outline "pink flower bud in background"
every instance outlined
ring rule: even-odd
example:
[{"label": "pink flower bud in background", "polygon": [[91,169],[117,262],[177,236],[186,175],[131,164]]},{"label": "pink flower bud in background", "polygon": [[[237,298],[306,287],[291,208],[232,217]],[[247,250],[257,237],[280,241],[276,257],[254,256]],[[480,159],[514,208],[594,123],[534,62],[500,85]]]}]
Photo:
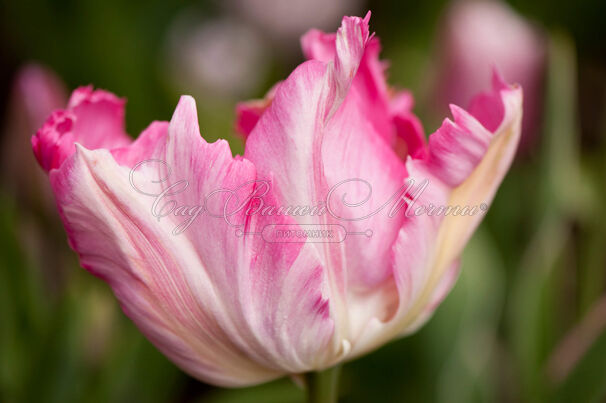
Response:
[{"label": "pink flower bud in background", "polygon": [[473,96],[482,90],[490,82],[493,68],[497,69],[507,81],[519,83],[524,89],[524,108],[523,131],[520,148],[527,149],[537,140],[543,105],[543,86],[546,58],[546,41],[538,29],[503,2],[495,0],[491,1],[462,0],[453,2],[447,11],[443,23],[438,45],[441,58],[439,64],[438,96],[441,105],[452,103],[459,105],[468,105]]},{"label": "pink flower bud in background", "polygon": [[32,133],[41,126],[52,111],[65,105],[67,98],[67,91],[61,80],[50,70],[42,66],[34,64],[30,64],[23,67],[16,73],[9,103],[9,108],[5,125],[3,129],[2,152],[2,180],[6,188],[22,203],[26,203],[28,207],[36,209],[49,207],[54,209],[50,189],[46,183],[46,179],[39,170],[32,167],[34,161],[31,152],[30,138]]},{"label": "pink flower bud in background", "polygon": [[7,117],[3,128],[1,169],[2,187],[14,201],[19,224],[15,228],[16,234],[22,245],[26,245],[30,261],[35,269],[39,269],[45,287],[52,291],[60,289],[64,283],[64,269],[66,262],[72,259],[64,248],[58,247],[56,243],[49,241],[49,234],[60,233],[61,224],[55,213],[56,207],[46,175],[36,167],[35,159],[31,152],[31,135],[47,118],[52,111],[65,105],[67,98],[67,91],[64,84],[56,74],[47,68],[36,64],[28,64],[19,69],[15,75],[9,101]]},{"label": "pink flower bud in background", "polygon": [[237,21],[227,18],[212,20],[201,20],[188,13],[183,13],[174,20],[168,35],[168,66],[172,80],[179,89],[212,98],[231,99],[247,95],[258,89],[268,70],[267,60],[269,51],[256,30]]},{"label": "pink flower bud in background", "polygon": [[[240,104],[238,127],[246,137],[245,155],[233,157],[227,141],[208,143],[200,136],[195,100],[183,95],[170,122],[154,122],[133,142],[124,132],[124,101],[105,91],[80,88],[73,93],[65,110],[55,111],[32,139],[34,153],[49,177],[72,248],[79,254],[82,266],[109,283],[127,315],[160,350],[190,375],[221,386],[240,386],[258,383],[286,375],[322,369],[360,356],[393,339],[413,332],[428,319],[456,280],[461,252],[482,218],[482,214],[431,214],[431,207],[459,208],[489,205],[513,159],[520,135],[522,91],[494,75],[491,89],[472,103],[469,111],[453,106],[451,115],[426,143],[420,123],[412,112],[412,96],[406,92],[396,93],[386,85],[378,38],[370,35],[367,18],[345,17],[336,35],[312,30],[301,40],[307,60],[276,86],[262,102]],[[298,235],[311,228],[333,228],[343,239],[318,242],[307,235],[289,242],[276,242],[264,234],[276,225]],[[323,204],[331,214],[250,214],[261,205],[268,207],[301,206],[300,213]],[[415,192],[414,214],[405,214],[406,206],[412,206],[410,189],[397,193],[409,180],[427,185],[422,192]],[[241,198],[259,190],[259,180],[269,185],[264,194],[251,199]],[[400,211],[379,208],[394,196]],[[196,220],[182,232],[185,217],[194,213]],[[234,193],[243,204],[239,210],[229,204]],[[170,196],[156,208],[159,195]],[[328,197],[337,188],[335,199]]]}]

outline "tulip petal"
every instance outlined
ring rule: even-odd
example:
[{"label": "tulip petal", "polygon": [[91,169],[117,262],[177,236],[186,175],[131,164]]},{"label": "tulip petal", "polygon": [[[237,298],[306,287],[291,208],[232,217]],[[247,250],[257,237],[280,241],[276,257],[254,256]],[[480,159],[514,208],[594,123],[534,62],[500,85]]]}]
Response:
[{"label": "tulip petal", "polygon": [[[373,124],[375,133],[383,137],[391,144],[395,141],[395,131],[392,126],[389,90],[385,78],[386,63],[379,60],[381,46],[377,37],[371,36],[366,44],[363,55],[352,83],[352,87],[356,89],[367,102],[361,111]],[[301,46],[306,59],[320,61],[326,63],[334,62],[337,58],[337,34],[324,32],[316,29],[310,29],[301,39]],[[275,95],[276,84],[262,100],[256,100],[240,103],[236,109],[237,116],[236,123],[236,130],[246,138]],[[370,13],[364,19],[368,22]],[[394,115],[404,111],[394,111]],[[336,63],[336,69],[340,65]],[[410,112],[409,108],[406,112]]]},{"label": "tulip petal", "polygon": [[56,74],[43,66],[35,64],[29,64],[22,68],[16,78],[14,91],[17,98],[17,102],[21,102],[27,117],[27,121],[31,126],[32,132],[42,125],[50,113],[64,104],[67,98],[67,94],[64,84]]},{"label": "tulip petal", "polygon": [[247,138],[250,133],[254,128],[263,113],[269,106],[273,100],[275,93],[281,82],[278,82],[269,90],[263,99],[247,101],[238,103],[236,107],[236,120],[235,129],[243,138]]},{"label": "tulip petal", "polygon": [[427,146],[423,127],[421,122],[412,111],[414,101],[412,95],[407,91],[401,91],[390,101],[390,108],[391,118],[396,132],[394,148],[398,154],[403,158],[410,154],[413,158],[422,158],[426,156],[427,150]]},{"label": "tulip petal", "polygon": [[[487,206],[492,200],[513,159],[519,141],[522,112],[522,92],[520,87],[503,87],[502,80],[496,79],[493,88],[493,99],[499,99],[492,107],[498,110],[502,107],[501,122],[494,131],[489,132],[471,115],[458,108],[453,108],[456,128],[452,128],[450,124],[444,126],[432,137],[436,137],[436,149],[432,149],[432,141],[430,137],[430,155],[428,160],[419,163],[425,165],[429,175],[450,188],[447,201],[447,206]],[[415,305],[419,307],[427,303],[431,294],[428,290],[432,289],[446,273],[448,268],[458,257],[469,238],[481,220],[483,213],[471,216],[457,215],[447,215],[440,224],[437,235],[436,253],[431,260],[428,271],[430,275],[421,295]],[[448,149],[440,147],[451,139],[451,149],[457,149],[461,153],[455,159]],[[451,137],[458,129],[462,129],[457,138]],[[412,317],[412,311],[406,315]],[[487,132],[490,137],[486,140]]]},{"label": "tulip petal", "polygon": [[[131,188],[128,181],[129,169],[118,166],[106,150],[89,151],[79,146],[78,152],[59,169],[51,172],[50,178],[72,248],[79,253],[82,266],[109,283],[126,313],[149,339],[166,355],[178,365],[193,376],[223,385],[237,385],[271,378],[278,375],[259,366],[239,351],[230,341],[228,335],[217,326],[216,318],[208,313],[223,311],[216,302],[215,293],[203,270],[194,270],[202,265],[192,245],[185,239],[176,240],[171,233],[172,227],[168,221],[158,222],[150,219],[148,205]],[[202,294],[207,302],[206,310],[199,307],[197,300]]]},{"label": "tulip petal", "polygon": [[[373,232],[371,236],[363,235],[352,235],[347,238],[344,244],[347,261],[348,290],[368,293],[387,280],[391,275],[391,246],[395,240],[403,219],[401,214],[389,218],[389,208],[382,208],[404,185],[406,170],[403,162],[383,139],[376,134],[373,124],[361,113],[366,105],[362,94],[352,90],[341,108],[326,128],[322,150],[324,171],[329,189],[328,206],[337,217],[337,221],[353,234],[365,234]],[[350,206],[366,200],[361,206]]]},{"label": "tulip petal", "polygon": [[[403,222],[403,215],[388,217],[386,208],[379,214],[373,214],[405,185],[406,170],[403,163],[382,135],[387,127],[393,132],[392,113],[400,118],[402,137],[411,136],[411,150],[425,149],[419,122],[411,120],[412,97],[406,105],[400,102],[405,96],[402,92],[394,104],[390,106],[382,70],[378,70],[378,42],[370,40],[365,48],[360,48],[368,34],[367,20],[345,19],[342,29],[335,35],[312,31],[302,40],[308,57],[315,59],[301,65],[280,87],[247,140],[246,156],[253,161],[260,172],[277,173],[278,200],[295,205],[313,205],[314,201],[323,199],[330,189],[346,180],[358,178],[366,182],[351,182],[334,194],[334,199],[363,200],[370,189],[372,198],[360,209],[352,210],[343,205],[331,206],[331,213],[339,217],[328,222],[340,223],[351,234],[343,245],[323,245],[320,252],[330,269],[336,316],[341,320],[336,337],[355,338],[371,318],[378,315],[385,320],[389,315],[394,297],[391,262],[391,247]],[[386,116],[381,121],[372,111],[375,106]],[[306,217],[297,219],[302,223],[315,223]],[[352,32],[362,33],[361,38],[356,39]],[[358,70],[355,66],[355,59],[361,64]],[[375,306],[375,310],[359,308]],[[351,21],[361,25],[358,29]]]},{"label": "tulip petal", "polygon": [[[513,159],[520,138],[522,110],[522,88],[505,86],[496,72],[493,89],[478,118],[500,116],[500,122],[495,130],[489,131],[490,121],[484,126],[477,118],[457,107],[453,107],[454,122],[446,120],[440,129],[430,137],[427,157],[418,159],[409,158],[407,163],[408,176],[416,181],[428,179],[430,184],[416,204],[427,209],[430,205],[458,207],[473,206],[487,208]],[[424,214],[411,216],[405,221],[393,250],[393,269],[399,296],[398,308],[392,318],[387,321],[373,320],[352,350],[352,355],[356,356],[377,346],[399,334],[408,334],[427,320],[435,308],[436,304],[454,282],[458,259],[464,246],[483,217],[483,212],[472,215],[449,214],[440,216]]]},{"label": "tulip petal", "polygon": [[[335,58],[330,62],[311,60],[303,63],[280,85],[270,106],[263,114],[247,139],[245,156],[254,163],[261,178],[274,177],[276,198],[283,205],[313,206],[325,199],[328,192],[322,153],[324,139],[333,118],[346,98],[365,51],[365,47],[369,39],[368,23],[370,14],[364,19],[345,16],[335,38]],[[346,300],[346,278],[343,245],[338,243],[319,243],[316,247],[330,278],[330,294],[331,310],[337,318],[334,347],[340,346],[348,331]],[[333,222],[328,215],[318,217],[308,216],[296,217],[299,224],[327,224]]]},{"label": "tulip petal", "polygon": [[[414,155],[421,154],[425,148],[425,140],[423,128],[420,121],[412,112],[413,103],[412,96],[409,91],[401,91],[392,97],[385,78],[385,71],[388,65],[379,59],[381,47],[378,37],[371,36],[366,44],[363,56],[351,85],[353,91],[358,92],[361,99],[365,100],[364,107],[358,112],[365,116],[368,121],[372,122],[374,134],[384,138],[387,143],[397,149],[398,155],[404,157],[409,154]],[[301,46],[306,59],[321,61],[325,63],[334,62],[337,57],[337,34],[324,32],[316,29],[310,29],[301,39]],[[249,101],[238,104],[236,110],[236,131],[246,138],[274,98],[278,82],[263,99]]]},{"label": "tulip petal", "polygon": [[78,142],[91,149],[120,147],[128,145],[131,141],[124,129],[124,101],[112,94],[101,90],[92,91],[92,87],[81,87],[74,91],[69,101],[67,109],[55,111],[32,139],[32,146],[35,154],[40,164],[47,172],[53,169],[59,168],[66,158],[74,153],[74,144]]},{"label": "tulip petal", "polygon": [[[352,90],[360,93],[360,97],[366,101],[360,112],[374,125],[375,133],[380,136],[390,145],[398,149],[398,154],[404,157],[408,153],[416,155],[419,148],[423,147],[425,143],[424,132],[420,121],[412,112],[413,103],[412,95],[407,91],[401,91],[394,96],[386,81],[385,74],[387,63],[378,59],[381,48],[379,38],[372,36],[367,45],[357,73],[352,84]],[[304,54],[308,59],[329,62],[334,59],[336,50],[335,41],[336,37],[334,33],[326,33],[313,28],[302,37],[301,44]]]},{"label": "tulip petal", "polygon": [[[205,266],[212,281],[235,323],[230,332],[255,360],[287,372],[303,372],[318,363],[309,362],[330,352],[326,345],[332,334],[332,320],[324,292],[324,271],[310,245],[266,243],[261,237],[239,238],[223,218],[212,217],[207,214],[198,218],[199,222],[187,230],[199,254],[205,258]],[[200,195],[209,195],[218,189],[235,189],[257,179],[253,165],[245,159],[233,159],[226,141],[219,141],[208,146],[200,137],[193,99],[186,97],[179,104],[169,128],[169,141],[158,142],[163,147],[154,154],[154,158],[163,159],[169,163],[176,178],[184,178],[196,171],[196,177],[189,179],[189,190],[175,197],[183,205],[200,204]],[[232,224],[245,224],[244,232],[260,232],[268,224],[296,225],[295,221],[288,217],[265,217],[261,215],[246,217],[243,213],[229,218]],[[229,202],[224,198],[208,200],[206,207],[214,213]],[[284,317],[291,317],[296,309],[299,322],[285,321]],[[254,185],[250,183],[241,193],[250,194]],[[264,200],[270,204],[274,195],[270,194]],[[223,179],[217,183],[216,177],[219,173]],[[308,345],[310,339],[316,342],[312,345]],[[190,159],[182,158],[190,153]]]},{"label": "tulip petal", "polygon": [[[204,205],[204,196],[218,189],[232,189],[250,182],[248,192],[256,175],[254,167],[247,159],[233,158],[225,140],[208,145],[200,136],[194,100],[185,96],[179,104],[171,122],[155,122],[129,147],[89,151],[81,146],[58,170],[53,170],[50,175],[59,208],[73,248],[79,253],[82,266],[109,282],[126,313],[158,348],[186,371],[194,376],[220,385],[235,386],[257,383],[288,373],[302,372],[324,365],[336,355],[329,345],[333,332],[333,321],[328,305],[324,271],[313,249],[299,244],[278,245],[265,242],[262,238],[237,237],[236,230],[220,217],[213,217],[207,212],[183,232],[175,234],[184,217],[170,214],[153,215],[153,196],[182,180],[187,180],[186,191],[173,194],[164,207],[171,205],[172,201],[181,206]],[[267,224],[262,216],[245,217],[243,213],[229,217],[236,222],[244,222],[243,232],[257,232]],[[132,175],[128,165],[148,159],[151,166],[143,166]],[[168,165],[174,181],[158,182],[158,178],[165,177]],[[220,195],[213,200],[222,205],[228,201]],[[157,184],[155,192],[143,185]],[[283,223],[294,224],[285,217]]]},{"label": "tulip petal", "polygon": [[[385,77],[386,64],[378,59],[381,47],[378,37],[373,36],[369,40],[355,78],[353,79],[352,88],[359,93],[362,99],[366,100],[365,107],[361,111],[374,126],[376,134],[383,137],[389,144],[393,143],[395,133],[390,121],[389,92]],[[301,44],[305,57],[310,60],[319,60],[327,63],[335,59],[338,45],[336,34],[332,33],[326,33],[316,29],[311,29],[301,39]]]}]

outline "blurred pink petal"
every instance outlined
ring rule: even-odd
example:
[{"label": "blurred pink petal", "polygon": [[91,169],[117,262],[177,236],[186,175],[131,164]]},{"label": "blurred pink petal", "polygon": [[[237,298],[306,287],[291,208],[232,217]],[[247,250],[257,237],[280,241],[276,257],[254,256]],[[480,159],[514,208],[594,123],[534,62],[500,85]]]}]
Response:
[{"label": "blurred pink petal", "polygon": [[520,83],[525,90],[524,109],[523,134],[520,147],[524,149],[530,147],[536,140],[538,133],[543,104],[543,85],[546,61],[546,41],[538,29],[509,7],[506,3],[499,1],[471,1],[455,1],[446,14],[439,42],[441,57],[439,66],[438,95],[443,106],[452,103],[459,105],[468,105],[474,96],[489,85],[493,68],[497,68],[507,81]]},{"label": "blurred pink petal", "polygon": [[[59,78],[51,71],[44,67],[34,64],[29,64],[20,69],[16,74],[9,104],[9,112],[6,124],[3,128],[4,136],[2,147],[2,170],[3,182],[22,202],[51,204],[51,195],[44,192],[47,187],[42,185],[46,180],[38,169],[31,169],[32,163],[23,163],[32,161],[32,157],[29,138],[34,131],[41,126],[52,111],[65,105],[67,94],[65,87]],[[31,181],[37,181],[38,185],[32,185]]]},{"label": "blurred pink petal", "polygon": [[16,78],[14,92],[15,102],[22,102],[29,124],[35,129],[43,124],[50,112],[64,105],[67,98],[66,88],[59,78],[51,71],[41,66],[34,64],[30,64],[21,69]]},{"label": "blurred pink petal", "polygon": [[31,63],[23,66],[16,72],[8,101],[8,113],[3,121],[0,169],[0,182],[5,195],[12,199],[18,208],[18,224],[15,229],[21,245],[27,245],[28,258],[33,268],[40,271],[42,285],[49,295],[55,295],[64,286],[66,262],[71,259],[67,254],[61,239],[56,237],[49,240],[49,234],[59,234],[61,222],[56,214],[56,205],[45,173],[37,167],[31,149],[31,136],[53,110],[64,106],[67,100],[67,91],[64,84],[56,74],[46,67]]}]

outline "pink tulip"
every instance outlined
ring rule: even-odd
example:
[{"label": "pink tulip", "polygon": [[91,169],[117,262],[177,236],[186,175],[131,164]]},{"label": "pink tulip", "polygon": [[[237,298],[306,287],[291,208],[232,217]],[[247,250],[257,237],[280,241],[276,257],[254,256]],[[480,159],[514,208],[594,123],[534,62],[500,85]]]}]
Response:
[{"label": "pink tulip", "polygon": [[[492,90],[477,98],[468,111],[452,106],[453,120],[447,119],[426,144],[419,121],[411,114],[412,95],[390,91],[384,79],[384,65],[378,60],[379,40],[369,33],[367,18],[345,17],[336,35],[312,30],[302,38],[307,59],[263,101],[240,105],[239,126],[247,137],[245,155],[233,157],[228,144],[222,140],[209,144],[200,136],[195,101],[183,95],[170,122],[154,122],[132,143],[123,127],[123,101],[105,91],[80,88],[74,92],[66,109],[55,112],[31,140],[40,165],[47,170],[72,248],[79,254],[82,266],[109,283],[127,315],[160,350],[192,376],[222,386],[252,385],[288,374],[323,369],[367,353],[390,340],[412,332],[424,323],[451,287],[457,275],[459,255],[483,215],[404,214],[404,209],[390,217],[386,208],[366,219],[354,220],[384,205],[410,178],[419,183],[428,178],[428,185],[414,202],[415,211],[433,206],[478,206],[490,203],[513,158],[520,133],[522,90],[495,77]],[[335,241],[316,242],[310,233],[297,240],[274,241],[285,233],[298,235],[328,229],[335,231]],[[259,207],[297,206],[299,214],[259,214]],[[246,199],[237,210],[232,196],[250,195],[262,189],[268,190],[263,197]],[[335,197],[329,200],[328,193],[344,180]]]},{"label": "pink tulip", "polygon": [[67,94],[64,84],[53,72],[45,67],[32,63],[21,67],[15,76],[9,104],[9,112],[3,128],[4,136],[1,149],[1,173],[3,185],[23,204],[33,210],[43,210],[48,213],[54,210],[52,199],[44,174],[35,167],[29,144],[30,134],[43,124],[47,117],[54,109],[62,107],[66,102]]},{"label": "pink tulip", "polygon": [[455,103],[461,105],[467,105],[474,95],[490,82],[493,68],[497,68],[505,79],[520,83],[524,89],[524,112],[523,131],[520,148],[529,148],[536,140],[543,104],[543,84],[546,62],[546,40],[538,29],[503,2],[499,1],[489,1],[463,0],[454,2],[446,13],[439,43],[442,60],[439,66],[438,90],[441,104]]}]

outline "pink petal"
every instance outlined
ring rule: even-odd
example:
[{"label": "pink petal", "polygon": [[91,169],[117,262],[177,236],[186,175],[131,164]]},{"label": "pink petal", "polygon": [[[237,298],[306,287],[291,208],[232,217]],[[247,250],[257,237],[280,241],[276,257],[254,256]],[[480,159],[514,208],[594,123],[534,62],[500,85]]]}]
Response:
[{"label": "pink petal", "polygon": [[49,115],[53,110],[62,106],[67,98],[66,90],[64,85],[58,77],[51,71],[42,66],[34,64],[29,64],[21,69],[16,80],[15,95],[18,99],[18,102],[22,102],[24,109],[27,114],[28,125],[32,126],[32,131],[41,126]]},{"label": "pink petal", "polygon": [[394,148],[398,154],[403,158],[410,154],[413,158],[421,158],[425,156],[427,152],[427,146],[423,127],[420,121],[414,114],[412,110],[414,103],[412,95],[407,91],[401,91],[394,96],[390,103],[390,113],[393,125],[395,126],[396,135]]},{"label": "pink petal", "polygon": [[236,107],[236,122],[235,127],[237,132],[245,138],[247,137],[254,128],[263,113],[269,106],[273,100],[275,93],[281,82],[278,82],[271,88],[263,99],[244,102],[239,103]]},{"label": "pink petal", "polygon": [[[412,112],[413,103],[411,94],[405,91],[397,94],[393,99],[385,78],[385,71],[388,65],[379,59],[381,47],[379,39],[373,35],[366,47],[365,52],[352,86],[367,102],[360,112],[365,114],[366,118],[371,121],[377,134],[384,138],[387,143],[393,146],[402,146],[398,139],[411,142],[410,150],[414,152],[424,143],[423,129],[419,121]],[[300,39],[304,54],[308,59],[330,62],[335,56],[336,48],[335,34],[327,33],[317,30],[311,30]],[[405,97],[408,100],[407,104],[402,103]]]},{"label": "pink petal", "polygon": [[101,90],[92,91],[92,87],[82,87],[74,91],[69,101],[67,109],[55,111],[47,120],[43,126],[32,138],[32,146],[37,159],[42,167],[47,171],[58,168],[75,150],[73,145],[77,142],[90,149],[105,148],[109,149],[128,145],[131,141],[124,129],[124,101],[112,94]]},{"label": "pink petal", "polygon": [[[410,177],[417,182],[428,179],[430,184],[414,206],[427,208],[431,205],[459,207],[489,205],[513,159],[520,138],[522,109],[522,92],[520,88],[507,86],[496,76],[493,89],[482,108],[483,116],[500,116],[500,122],[493,131],[489,131],[473,116],[457,107],[452,108],[454,121],[446,120],[440,129],[430,137],[427,157],[417,159],[409,158],[406,165]],[[375,320],[369,324],[352,351],[353,357],[361,354],[399,334],[406,334],[417,328],[428,318],[454,282],[457,271],[457,262],[463,248],[483,217],[483,211],[473,215],[413,215],[406,219],[393,248],[393,270],[399,296],[398,308],[390,319],[385,321]]]},{"label": "pink petal", "polygon": [[[402,91],[392,98],[391,92],[385,80],[386,63],[378,59],[381,48],[378,37],[372,36],[365,47],[363,55],[351,84],[353,91],[360,93],[360,98],[366,100],[364,107],[358,112],[362,114],[373,124],[373,133],[382,137],[391,145],[396,148],[398,154],[404,157],[410,153],[414,155],[423,154],[425,146],[425,140],[423,128],[420,121],[412,112],[413,101],[410,92]],[[328,63],[338,60],[337,55],[337,33],[326,33],[316,29],[311,29],[301,39],[301,44],[305,57],[309,60],[316,60]],[[260,117],[271,103],[275,94],[276,85],[268,93],[264,99],[240,103],[236,109],[236,130],[245,137],[251,132]],[[340,62],[336,62],[337,69]],[[366,21],[370,18],[367,14]]]},{"label": "pink petal", "polygon": [[[377,133],[385,138],[388,143],[392,144],[394,137],[394,131],[390,124],[389,105],[389,95],[384,73],[386,65],[378,59],[381,48],[379,39],[373,36],[368,43],[352,85],[360,93],[362,98],[367,100],[365,108],[361,110],[373,124]],[[335,57],[339,45],[335,33],[326,33],[313,29],[304,35],[301,40],[301,44],[305,57],[311,60],[318,60],[330,63]]]},{"label": "pink petal", "polygon": [[46,175],[37,167],[31,149],[31,136],[45,121],[48,116],[56,109],[64,106],[67,100],[67,93],[64,85],[58,77],[50,70],[43,66],[32,64],[28,64],[19,69],[15,75],[14,84],[8,102],[8,112],[3,123],[3,135],[0,167],[3,186],[4,190],[11,192],[18,198],[20,204],[34,204],[47,212],[53,214],[55,208],[50,189],[46,184],[47,180]]},{"label": "pink petal", "polygon": [[[326,127],[322,149],[324,170],[329,189],[337,189],[331,196],[328,206],[339,216],[338,221],[349,232],[365,234],[369,230],[373,232],[371,237],[360,235],[350,235],[344,243],[347,266],[348,290],[369,293],[391,276],[391,247],[402,224],[403,215],[389,218],[389,209],[385,208],[377,214],[372,215],[404,185],[406,170],[403,162],[390,147],[375,131],[373,124],[362,112],[366,104],[363,95],[352,89],[342,107]],[[368,201],[359,207],[346,206],[343,202],[344,197],[348,203],[357,203],[368,197]],[[342,180],[361,179],[343,184]]]},{"label": "pink petal", "polygon": [[[490,99],[483,107],[483,111],[488,111],[490,116],[500,116],[500,123],[491,131],[486,130],[478,120],[460,108],[452,106],[454,122],[445,123],[434,135],[430,136],[428,158],[424,160],[410,161],[407,165],[411,170],[414,164],[432,182],[440,185],[432,185],[436,190],[443,187],[447,206],[488,206],[492,200],[515,155],[521,132],[522,102],[522,88],[507,86],[496,72]],[[434,238],[438,240],[434,250],[420,267],[429,267],[429,276],[416,285],[423,284],[422,290],[405,315],[410,319],[419,310],[432,311],[435,306],[436,295],[443,295],[444,287],[440,287],[439,283],[454,284],[448,278],[449,269],[456,263],[465,245],[479,224],[484,214],[480,213],[472,216],[449,215],[441,219]],[[403,260],[398,263],[398,257],[396,253],[395,258],[395,268],[403,268],[407,264]],[[456,158],[452,150],[457,150]],[[435,226],[427,226],[430,231]]]},{"label": "pink petal", "polygon": [[489,131],[494,132],[499,126],[503,119],[505,111],[505,106],[499,92],[495,90],[502,90],[507,89],[507,85],[497,71],[495,70],[492,77],[492,83],[494,90],[490,91],[482,92],[473,97],[470,103],[469,110],[472,115]]},{"label": "pink petal", "polygon": [[[336,56],[331,64],[315,60],[304,62],[280,85],[270,106],[264,113],[247,139],[245,156],[255,164],[260,178],[274,178],[275,194],[281,205],[315,206],[326,197],[328,190],[323,164],[322,149],[326,127],[339,109],[346,97],[357,70],[369,37],[367,16],[365,20],[355,17],[344,17],[336,36]],[[331,310],[340,321],[336,325],[335,340],[339,340],[341,333],[347,331],[345,298],[346,278],[341,244],[325,243],[315,247],[329,275],[331,287]],[[319,217],[305,216],[296,218],[300,224],[328,224],[332,220],[327,215]]]},{"label": "pink petal", "polygon": [[[51,172],[50,177],[61,215],[68,233],[71,247],[80,255],[80,265],[109,283],[125,312],[148,338],[167,356],[191,375],[222,385],[234,385],[274,378],[277,374],[256,364],[235,346],[226,332],[217,325],[217,318],[225,309],[217,300],[215,292],[202,267],[202,262],[188,240],[171,235],[172,222],[151,220],[147,201],[134,192],[128,181],[129,171],[117,165],[106,150],[89,151],[81,147],[60,169]],[[197,299],[204,295],[206,305],[201,307]]]},{"label": "pink petal", "polygon": [[[325,194],[325,187],[322,170],[321,147],[323,136],[322,129],[343,102],[364,51],[364,46],[368,39],[368,21],[353,17],[345,17],[338,34],[338,56],[333,65],[317,61],[308,61],[299,66],[278,88],[271,106],[265,112],[248,138],[245,156],[254,162],[261,176],[268,177],[276,173],[277,188],[281,201],[286,203],[299,204],[321,200]],[[297,182],[300,186],[291,186]]]},{"label": "pink petal", "polygon": [[[337,294],[331,300],[342,323],[342,337],[355,337],[373,316],[387,318],[392,294],[384,285],[392,276],[391,248],[403,223],[403,216],[387,217],[388,209],[367,219],[357,220],[380,207],[404,185],[406,170],[403,163],[385,140],[386,131],[390,138],[395,132],[410,143],[410,152],[421,155],[425,148],[422,127],[410,110],[413,103],[409,93],[407,103],[403,92],[392,101],[389,97],[378,57],[379,46],[374,37],[363,50],[358,45],[365,42],[350,34],[357,31],[364,38],[367,34],[366,20],[344,19],[344,25],[337,34],[326,34],[313,30],[302,39],[305,55],[314,59],[300,66],[277,90],[270,106],[266,109],[247,140],[246,156],[254,162],[260,173],[275,174],[278,200],[287,205],[313,205],[324,198],[330,189],[345,179],[360,178],[371,184],[373,197],[360,209],[353,210],[340,206],[338,219],[328,217],[351,233],[340,249],[339,245],[326,245],[319,251],[333,276],[332,289]],[[351,182],[342,188],[350,200],[363,200],[368,190],[364,184]],[[300,223],[318,223],[307,217],[299,218]],[[334,196],[337,201],[345,194],[336,192]],[[363,234],[375,230],[370,239]],[[364,309],[373,304],[377,310]],[[349,307],[343,307],[345,298]],[[356,68],[355,59],[361,64]]]},{"label": "pink petal", "polygon": [[[331,351],[326,346],[332,335],[332,319],[327,309],[328,305],[323,291],[325,279],[324,272],[313,250],[300,244],[271,244],[257,236],[250,239],[237,237],[235,228],[229,227],[224,220],[203,215],[196,225],[187,230],[198,253],[208,258],[209,275],[226,305],[232,308],[230,315],[239,325],[232,329],[232,335],[238,335],[238,344],[266,366],[289,372],[301,372],[311,368],[313,360]],[[160,142],[165,148],[155,153],[154,157],[168,161],[176,178],[191,178],[189,192],[179,199],[180,204],[193,205],[200,202],[200,195],[208,195],[218,189],[234,189],[257,178],[252,164],[245,159],[234,160],[225,140],[207,146],[200,137],[192,98],[183,98],[169,127],[169,141]],[[234,217],[233,221],[247,224],[244,232],[259,232],[268,224],[297,224],[291,219],[284,216],[280,222],[274,217],[255,216],[249,217]],[[292,317],[297,309],[299,321],[285,321],[285,317]],[[226,201],[222,200],[210,206],[224,206]],[[188,153],[192,154],[193,160],[184,158]],[[252,192],[252,185],[243,194]],[[270,203],[273,196],[269,195],[266,202]],[[223,179],[217,184],[217,174]],[[315,340],[314,345],[307,345],[310,340]],[[245,168],[244,175],[238,172]]]},{"label": "pink petal", "polygon": [[[543,107],[547,46],[546,36],[540,29],[514,11],[506,2],[494,1],[487,2],[462,1],[451,3],[444,13],[445,18],[441,23],[442,29],[437,41],[441,59],[437,69],[436,99],[441,108],[451,102],[466,107],[475,95],[490,84],[493,66],[497,68],[509,82],[518,82],[524,89],[524,110],[523,131],[520,148],[524,149],[537,141]],[[471,107],[469,112],[475,115]]]},{"label": "pink petal", "polygon": [[[328,204],[338,223],[344,227],[349,234],[343,244],[343,261],[346,266],[347,314],[349,323],[347,337],[353,342],[372,318],[388,319],[393,293],[389,284],[392,280],[391,247],[396,239],[403,220],[403,215],[389,217],[390,208],[380,208],[396,195],[400,187],[404,186],[406,170],[402,161],[382,138],[374,132],[374,127],[361,111],[365,104],[359,93],[352,90],[343,105],[326,127],[322,148],[323,164],[327,185],[331,192]],[[360,207],[345,206],[345,202],[355,204],[363,201]]]},{"label": "pink petal", "polygon": [[[134,190],[133,185],[144,192],[160,192],[180,180],[188,180],[187,190],[171,197],[178,205],[195,206],[204,204],[204,196],[218,189],[234,189],[257,178],[254,166],[244,158],[234,159],[225,140],[208,145],[200,136],[193,98],[183,97],[170,123],[158,122],[151,125],[131,147],[114,149],[111,154],[104,150],[89,151],[82,147],[50,175],[60,211],[73,248],[78,252],[83,266],[109,283],[126,313],[158,348],[187,372],[198,378],[221,385],[238,386],[261,382],[287,373],[307,371],[335,358],[332,343],[333,321],[328,306],[324,271],[313,249],[299,244],[271,244],[259,237],[237,236],[236,228],[228,225],[224,219],[202,214],[182,233],[174,234],[184,218],[170,215],[156,218],[151,214],[154,198]],[[243,232],[259,232],[268,222],[263,216],[246,217],[244,213],[230,217],[234,222],[244,223]],[[139,158],[153,162],[141,167],[131,178],[129,166]],[[153,182],[166,174],[166,165],[152,163],[160,160],[166,162],[171,169],[170,182]],[[218,205],[228,202],[220,194]],[[289,219],[285,218],[283,224],[295,224]]]}]

